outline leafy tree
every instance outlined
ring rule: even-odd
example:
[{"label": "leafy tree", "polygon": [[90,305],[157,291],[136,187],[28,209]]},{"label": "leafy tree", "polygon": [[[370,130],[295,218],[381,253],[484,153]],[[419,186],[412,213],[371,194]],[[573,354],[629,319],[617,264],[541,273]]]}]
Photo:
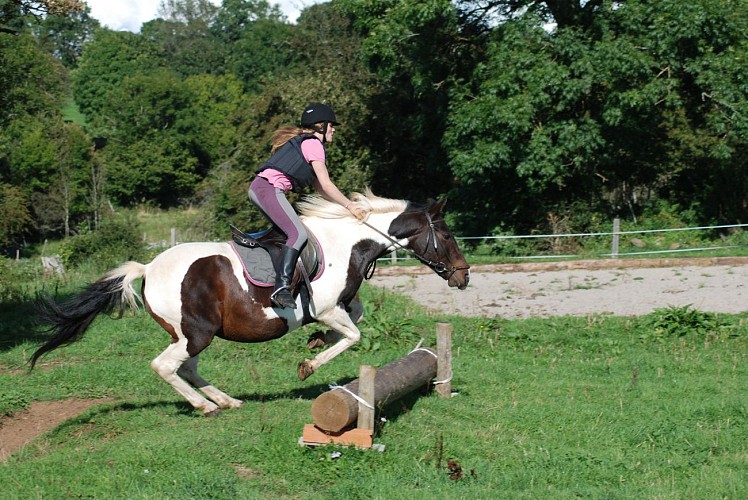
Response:
[{"label": "leafy tree", "polygon": [[13,35],[0,33],[0,127],[6,126],[13,120],[23,116],[46,112],[56,109],[64,97],[66,75],[63,67],[51,56],[41,51],[29,34]]},{"label": "leafy tree", "polygon": [[61,16],[70,15],[85,8],[85,4],[77,0],[41,0],[37,1],[29,0],[0,0],[0,33],[6,33],[17,34],[24,30],[26,22],[26,18],[30,17],[39,20],[43,19],[46,15]]},{"label": "leafy tree", "polygon": [[249,93],[259,93],[266,82],[265,76],[292,71],[298,66],[297,58],[301,55],[294,51],[289,41],[294,35],[295,27],[273,19],[260,19],[251,23],[232,47],[227,63],[228,69],[239,77],[244,83],[245,90]]},{"label": "leafy tree", "polygon": [[40,44],[62,62],[65,67],[74,68],[85,44],[92,40],[94,32],[100,27],[99,22],[90,16],[90,7],[86,6],[82,9],[70,11],[67,15],[48,15],[32,28]]},{"label": "leafy tree", "polygon": [[[704,0],[692,4],[670,1],[656,3],[629,1],[615,9],[599,10],[590,29],[562,28],[549,32],[542,28],[543,20],[529,14],[497,27],[485,61],[478,65],[469,83],[453,91],[450,124],[445,140],[453,173],[460,183],[455,193],[463,213],[462,223],[473,231],[486,231],[505,223],[523,232],[539,226],[549,213],[567,210],[581,201],[595,211],[611,214],[637,214],[645,203],[661,198],[683,202],[684,208],[700,202],[705,220],[731,212],[737,217],[745,199],[745,178],[736,168],[744,151],[743,114],[747,94],[738,68],[747,55],[742,35],[747,9],[736,1]],[[712,203],[727,186],[718,179],[733,178],[731,209],[722,196],[719,208]],[[489,216],[471,220],[470,213],[485,213]]]},{"label": "leafy tree", "polygon": [[127,144],[109,144],[102,154],[102,159],[106,165],[107,191],[114,201],[123,206],[131,206],[144,203],[154,203],[159,206],[166,207],[175,206],[192,194],[199,178],[196,172],[197,160],[171,136],[152,133]]},{"label": "leafy tree", "polygon": [[141,30],[142,34],[155,48],[164,64],[183,76],[205,74],[224,74],[225,68],[226,48],[210,29],[219,8],[207,0],[166,0],[161,2],[159,10],[161,18],[144,24]]},{"label": "leafy tree", "polygon": [[69,236],[72,222],[86,215],[89,208],[86,202],[86,197],[91,144],[89,138],[78,125],[63,123],[59,116],[43,119],[37,116],[13,127],[14,133],[18,138],[14,144],[9,158],[10,172],[9,178],[15,185],[22,186],[27,197],[33,201],[33,213],[39,229],[43,232],[59,232]]},{"label": "leafy tree", "polygon": [[86,44],[82,54],[78,61],[78,67],[73,73],[73,91],[76,103],[89,120],[97,133],[105,133],[109,125],[100,114],[107,108],[113,90],[117,88],[126,77],[139,73],[147,73],[155,70],[163,65],[159,58],[154,46],[145,37],[129,32],[118,32],[105,29],[101,29],[96,32],[92,41]]},{"label": "leafy tree", "polygon": [[263,79],[266,75],[288,71],[293,68],[296,57],[290,42],[294,35],[294,27],[286,23],[285,18],[277,5],[272,5],[264,0],[224,0],[212,24],[211,29],[215,39],[227,48],[227,56],[226,67],[243,81],[247,92],[255,93],[261,90]]},{"label": "leafy tree", "polygon": [[[449,103],[448,90],[454,81],[472,65],[473,56],[460,41],[457,11],[449,0],[433,0],[426,2],[415,2],[410,0],[361,2],[353,0],[340,0],[334,3],[352,20],[355,31],[363,37],[360,53],[377,80],[367,106],[371,111],[367,132],[367,143],[377,163],[377,171],[373,181],[373,189],[395,196],[413,199],[422,199],[446,192],[452,186],[445,153],[440,145]],[[471,51],[477,55],[481,51]]]},{"label": "leafy tree", "polygon": [[466,17],[466,22],[470,23],[479,22],[484,24],[492,21],[516,19],[525,15],[529,14],[545,23],[553,23],[557,28],[562,29],[572,27],[587,29],[593,25],[600,10],[604,5],[622,4],[625,0],[615,2],[603,0],[458,0],[458,4]]},{"label": "leafy tree", "polygon": [[224,161],[231,156],[237,144],[239,111],[246,105],[246,97],[243,92],[242,82],[233,74],[218,76],[206,74],[189,77],[183,82],[190,97],[190,106],[180,117],[178,128],[185,137],[184,142],[188,144],[191,152],[198,160],[202,176],[215,165]]},{"label": "leafy tree", "polygon": [[0,183],[0,247],[7,247],[17,242],[20,237],[32,226],[33,220],[29,208],[29,199],[20,187],[4,183]]}]

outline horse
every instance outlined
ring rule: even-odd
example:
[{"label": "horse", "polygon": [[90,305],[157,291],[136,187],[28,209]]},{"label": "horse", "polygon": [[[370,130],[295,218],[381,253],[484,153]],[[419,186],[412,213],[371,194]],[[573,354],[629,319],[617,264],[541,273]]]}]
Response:
[{"label": "horse", "polygon": [[[336,339],[332,346],[298,364],[298,377],[302,380],[356,343],[361,336],[356,324],[363,315],[363,307],[356,299],[359,288],[372,271],[377,259],[396,249],[405,249],[447,281],[449,287],[465,289],[469,281],[469,267],[443,218],[444,200],[421,204],[378,197],[368,190],[351,197],[368,208],[369,215],[363,222],[355,218],[343,207],[315,195],[305,197],[297,205],[302,221],[322,249],[324,265],[312,283],[313,292],[297,295],[297,309],[274,307],[269,299],[273,288],[256,286],[245,274],[242,262],[228,242],[206,242],[184,243],[165,250],[147,264],[129,261],[110,271],[61,304],[48,297],[39,301],[38,321],[52,338],[36,350],[30,361],[31,370],[41,356],[59,347],[79,340],[97,315],[118,312],[120,318],[128,307],[137,311],[140,302],[160,326],[170,334],[172,343],[150,363],[151,368],[193,406],[208,417],[224,409],[241,407],[243,403],[212,386],[198,374],[198,356],[217,337],[236,342],[261,342],[278,338],[307,323],[320,322],[331,329]],[[140,295],[135,290],[133,282],[141,277]]]}]

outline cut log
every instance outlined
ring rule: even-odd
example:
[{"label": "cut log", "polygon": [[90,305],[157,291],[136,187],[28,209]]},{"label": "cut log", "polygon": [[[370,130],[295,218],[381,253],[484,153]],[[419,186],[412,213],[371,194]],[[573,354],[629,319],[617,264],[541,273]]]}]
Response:
[{"label": "cut log", "polygon": [[[377,370],[375,380],[375,390],[374,407],[381,408],[415,390],[426,385],[437,376],[437,357],[433,350],[425,348],[421,348]],[[358,401],[350,393],[359,395],[359,380],[357,379],[340,388],[335,388],[318,396],[312,405],[311,412],[315,425],[324,431],[333,432],[339,432],[356,421],[358,414]]]}]

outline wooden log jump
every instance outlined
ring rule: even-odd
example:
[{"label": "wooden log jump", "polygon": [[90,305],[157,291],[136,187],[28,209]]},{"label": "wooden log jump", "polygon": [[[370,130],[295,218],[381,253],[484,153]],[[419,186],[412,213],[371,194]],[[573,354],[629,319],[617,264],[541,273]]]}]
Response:
[{"label": "wooden log jump", "polygon": [[[316,398],[312,405],[311,411],[314,423],[305,425],[300,443],[309,445],[328,444],[354,445],[360,448],[369,448],[376,447],[382,451],[384,445],[373,445],[374,421],[375,409],[381,408],[415,390],[428,385],[436,378],[437,393],[444,397],[451,397],[452,360],[451,351],[452,326],[446,323],[438,323],[437,328],[437,350],[418,347],[405,356],[379,369],[366,365],[361,365],[359,378],[341,387],[335,387]],[[357,428],[349,428],[357,421]]]},{"label": "wooden log jump", "polygon": [[[428,385],[430,381],[436,377],[437,369],[437,355],[433,350],[426,348],[420,348],[405,356],[381,368],[376,371],[374,386],[374,403],[369,405],[375,408],[381,408],[418,388]],[[354,395],[359,395],[360,380],[356,379],[342,387],[333,389],[318,396],[312,405],[311,412],[315,425],[322,430],[330,432],[339,432],[357,421],[359,410],[359,402]]]}]

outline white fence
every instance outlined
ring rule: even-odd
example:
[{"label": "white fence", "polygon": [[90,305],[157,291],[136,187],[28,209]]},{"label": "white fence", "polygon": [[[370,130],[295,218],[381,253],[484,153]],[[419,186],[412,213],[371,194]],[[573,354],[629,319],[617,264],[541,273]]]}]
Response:
[{"label": "white fence", "polygon": [[[611,252],[598,254],[599,257],[606,257],[613,258],[654,254],[694,252],[734,248],[739,246],[737,245],[704,247],[624,252],[620,252],[620,237],[627,235],[689,231],[727,229],[748,227],[748,224],[741,224],[657,229],[624,231],[620,231],[620,220],[616,218],[613,222],[613,231],[609,232],[521,235],[504,235],[456,237],[455,240],[474,241],[524,239],[546,239],[592,237],[611,236]],[[527,260],[536,259],[576,258],[576,254],[568,255],[550,254],[546,255],[516,256],[510,258]],[[379,260],[393,262],[414,259],[410,256],[398,257],[396,252],[392,252],[389,258],[383,258]]]}]

